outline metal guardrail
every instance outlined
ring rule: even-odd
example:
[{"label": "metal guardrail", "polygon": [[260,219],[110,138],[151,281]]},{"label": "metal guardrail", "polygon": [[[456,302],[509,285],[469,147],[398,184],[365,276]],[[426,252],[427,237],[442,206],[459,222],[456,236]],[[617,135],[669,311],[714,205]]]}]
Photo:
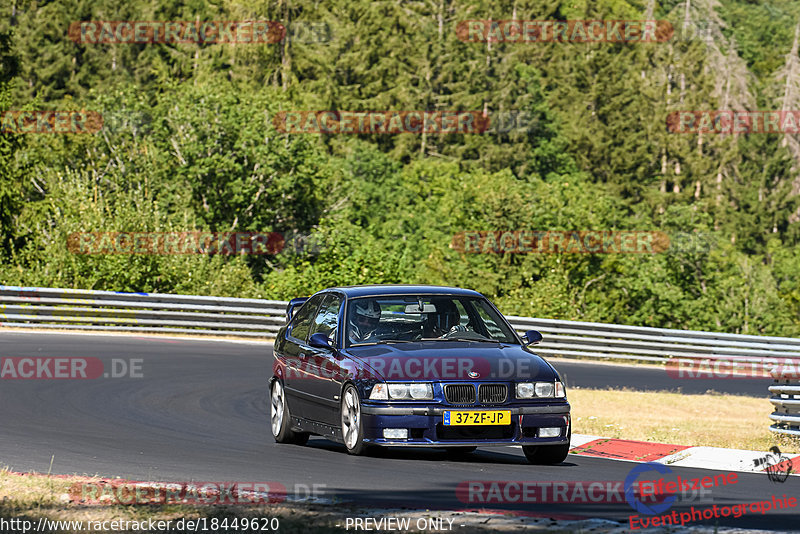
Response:
[{"label": "metal guardrail", "polygon": [[507,316],[511,324],[519,331],[538,329],[544,336],[544,340],[536,348],[537,352],[553,355],[624,359],[659,362],[664,362],[674,359],[721,359],[745,362],[768,362],[772,359],[783,361],[788,358],[800,360],[800,339],[659,328]]},{"label": "metal guardrail", "polygon": [[85,330],[233,335],[252,337],[270,337],[284,324],[286,302],[268,300],[146,293],[134,293],[103,291],[0,286],[0,326]]},{"label": "metal guardrail", "polygon": [[[82,330],[207,334],[269,338],[284,324],[287,301],[145,293],[134,293],[8,286],[0,286],[0,326]],[[800,365],[800,339],[681,330],[509,316],[510,324],[520,332],[535,329],[541,331],[545,338],[535,349],[543,355],[660,362],[701,359],[764,363],[793,361]],[[800,382],[781,378],[770,389],[776,410],[770,417],[777,423],[770,428],[773,432],[800,435]]]},{"label": "metal guardrail", "polygon": [[770,430],[775,433],[783,434],[800,437],[800,379],[795,371],[790,377],[780,375],[782,374],[775,369],[772,373],[775,383],[768,388],[772,395],[770,401],[774,406],[774,412],[768,417],[777,423],[770,426]]}]

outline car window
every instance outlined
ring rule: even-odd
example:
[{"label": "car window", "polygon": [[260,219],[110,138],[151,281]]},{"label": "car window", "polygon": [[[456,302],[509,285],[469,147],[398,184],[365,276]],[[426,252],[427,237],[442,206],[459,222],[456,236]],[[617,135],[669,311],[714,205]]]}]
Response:
[{"label": "car window", "polygon": [[337,327],[339,311],[343,300],[340,296],[329,294],[325,298],[321,305],[317,314],[312,323],[310,334],[322,333],[328,336]]},{"label": "car window", "polygon": [[403,295],[399,296],[362,297],[349,299],[345,334],[347,346],[382,342],[415,341],[460,337],[474,340],[491,339],[507,343],[517,343],[514,333],[485,299],[472,297],[460,297],[448,295]]},{"label": "car window", "polygon": [[489,305],[486,301],[477,299],[473,302],[482,322],[484,327],[492,339],[503,340],[513,339],[513,334],[506,326],[504,322],[498,317],[496,313]]},{"label": "car window", "polygon": [[307,301],[296,313],[289,327],[289,335],[294,338],[300,341],[306,341],[308,337],[311,324],[320,303],[325,295],[316,295]]},{"label": "car window", "polygon": [[470,319],[468,313],[463,304],[460,300],[456,300],[454,303],[458,311],[459,317],[459,325],[466,327],[471,326]]}]

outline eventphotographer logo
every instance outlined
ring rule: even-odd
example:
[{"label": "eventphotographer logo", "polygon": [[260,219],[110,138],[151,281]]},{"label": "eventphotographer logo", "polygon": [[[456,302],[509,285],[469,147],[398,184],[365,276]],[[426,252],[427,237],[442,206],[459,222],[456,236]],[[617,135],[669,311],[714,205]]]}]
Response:
[{"label": "eventphotographer logo", "polygon": [[784,483],[789,476],[793,471],[793,464],[791,459],[781,453],[779,447],[773,445],[768,454],[761,458],[754,460],[754,466],[765,470],[770,480],[775,483]]}]

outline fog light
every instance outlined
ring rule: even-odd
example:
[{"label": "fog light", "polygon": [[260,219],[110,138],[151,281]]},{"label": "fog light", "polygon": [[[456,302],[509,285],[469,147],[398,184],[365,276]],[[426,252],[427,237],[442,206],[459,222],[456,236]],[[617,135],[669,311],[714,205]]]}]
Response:
[{"label": "fog light", "polygon": [[549,438],[556,437],[560,436],[561,432],[561,427],[544,427],[539,429],[539,438]]},{"label": "fog light", "polygon": [[387,428],[383,430],[383,437],[386,439],[408,439],[408,429],[391,429]]}]

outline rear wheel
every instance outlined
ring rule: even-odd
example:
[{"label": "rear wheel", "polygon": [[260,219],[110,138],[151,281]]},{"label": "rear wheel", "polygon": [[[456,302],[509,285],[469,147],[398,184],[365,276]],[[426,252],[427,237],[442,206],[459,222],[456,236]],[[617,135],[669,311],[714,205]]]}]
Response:
[{"label": "rear wheel", "polygon": [[530,463],[539,465],[548,464],[558,464],[563,462],[566,458],[570,448],[570,443],[560,445],[547,445],[535,446],[523,445],[522,448],[525,455]]},{"label": "rear wheel", "polygon": [[308,441],[309,437],[309,433],[295,432],[291,429],[291,418],[286,400],[285,392],[280,380],[275,380],[272,385],[270,396],[270,417],[272,434],[276,442],[281,443],[290,443],[302,445]]},{"label": "rear wheel", "polygon": [[346,387],[342,397],[341,408],[342,437],[348,453],[355,455],[361,455],[366,451],[367,447],[363,440],[363,428],[360,405],[360,399],[357,391],[353,385],[349,384]]}]

